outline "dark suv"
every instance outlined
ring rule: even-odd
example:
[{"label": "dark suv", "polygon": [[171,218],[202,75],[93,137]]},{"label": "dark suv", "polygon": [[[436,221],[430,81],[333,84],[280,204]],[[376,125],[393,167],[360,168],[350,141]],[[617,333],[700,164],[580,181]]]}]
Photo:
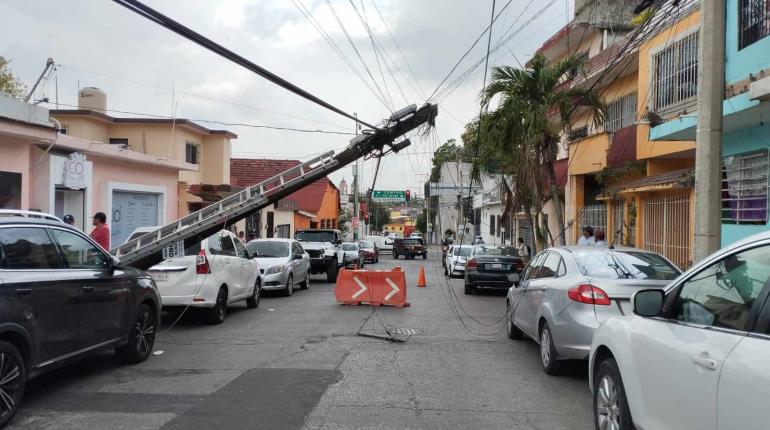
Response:
[{"label": "dark suv", "polygon": [[13,416],[22,398],[27,380],[45,371],[93,352],[114,348],[119,359],[130,364],[146,360],[151,353],[160,316],[160,298],[153,280],[142,271],[126,267],[82,233],[51,216],[44,215],[36,217],[24,212],[0,210],[0,338],[0,427],[4,426]]}]

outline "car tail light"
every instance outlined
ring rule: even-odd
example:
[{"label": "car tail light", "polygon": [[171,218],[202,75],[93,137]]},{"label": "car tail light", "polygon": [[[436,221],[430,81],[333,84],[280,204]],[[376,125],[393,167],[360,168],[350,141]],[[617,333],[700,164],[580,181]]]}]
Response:
[{"label": "car tail light", "polygon": [[478,265],[477,261],[475,259],[471,259],[467,261],[465,265],[466,270],[473,270],[477,269]]},{"label": "car tail light", "polygon": [[606,292],[599,288],[589,284],[583,284],[568,290],[568,296],[571,300],[586,304],[603,305],[610,305],[611,303],[610,299]]},{"label": "car tail light", "polygon": [[210,266],[205,253],[205,249],[201,249],[197,255],[196,264],[196,274],[211,274]]}]

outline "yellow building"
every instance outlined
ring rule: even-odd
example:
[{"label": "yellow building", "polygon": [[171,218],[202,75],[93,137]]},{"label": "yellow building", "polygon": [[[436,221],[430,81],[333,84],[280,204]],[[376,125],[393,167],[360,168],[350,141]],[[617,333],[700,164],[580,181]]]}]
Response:
[{"label": "yellow building", "polygon": [[236,134],[223,130],[211,130],[186,119],[130,118],[113,117],[106,114],[106,94],[95,88],[83,88],[79,95],[79,108],[71,110],[51,110],[50,115],[60,122],[65,133],[82,139],[115,145],[135,152],[185,163],[185,169],[179,172],[179,192],[178,213],[180,217],[213,203],[212,199],[218,200],[218,195],[201,198],[199,190],[201,185],[209,185],[218,186],[230,183],[230,165],[231,139],[237,138]]}]

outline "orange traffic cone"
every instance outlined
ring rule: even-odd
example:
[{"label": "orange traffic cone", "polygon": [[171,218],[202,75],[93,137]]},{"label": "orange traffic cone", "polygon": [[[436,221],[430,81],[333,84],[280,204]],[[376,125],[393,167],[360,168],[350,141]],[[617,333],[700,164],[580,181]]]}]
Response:
[{"label": "orange traffic cone", "polygon": [[421,265],[419,274],[418,279],[417,287],[427,287],[426,283],[424,267],[422,266]]}]

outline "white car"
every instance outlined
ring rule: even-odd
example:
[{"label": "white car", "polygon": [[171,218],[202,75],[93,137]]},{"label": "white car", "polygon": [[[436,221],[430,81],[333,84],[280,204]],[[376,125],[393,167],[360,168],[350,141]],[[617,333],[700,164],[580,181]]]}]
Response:
[{"label": "white car", "polygon": [[280,290],[284,296],[291,296],[297,285],[302,289],[308,289],[310,282],[310,259],[309,255],[296,240],[281,238],[270,238],[268,239],[256,239],[247,243],[246,247],[253,259],[258,262],[263,279],[262,290]]},{"label": "white car", "polygon": [[365,240],[372,241],[376,245],[379,250],[380,254],[387,253],[392,255],[393,247],[393,239],[389,237],[381,236],[371,235],[365,237]]},{"label": "white car", "polygon": [[224,321],[228,304],[245,300],[248,308],[255,308],[259,305],[262,282],[258,263],[254,261],[239,238],[231,232],[223,230],[184,250],[184,255],[173,256],[152,267],[147,271],[155,281],[161,296],[163,307],[185,307],[202,308],[205,312],[205,318],[211,324],[218,324]]},{"label": "white car", "polygon": [[423,238],[422,234],[417,232],[412,232],[409,237],[412,238],[416,238],[421,239]]},{"label": "white car", "polygon": [[465,264],[472,252],[474,245],[452,245],[447,252],[444,271],[446,276],[453,277],[463,277],[465,270]]},{"label": "white car", "polygon": [[770,271],[770,231],[738,242],[708,257],[681,275],[664,290],[642,290],[633,295],[633,314],[609,319],[595,332],[591,347],[589,371],[594,400],[593,412],[597,429],[671,429],[682,430],[755,429],[768,428],[766,407],[770,394]]}]

